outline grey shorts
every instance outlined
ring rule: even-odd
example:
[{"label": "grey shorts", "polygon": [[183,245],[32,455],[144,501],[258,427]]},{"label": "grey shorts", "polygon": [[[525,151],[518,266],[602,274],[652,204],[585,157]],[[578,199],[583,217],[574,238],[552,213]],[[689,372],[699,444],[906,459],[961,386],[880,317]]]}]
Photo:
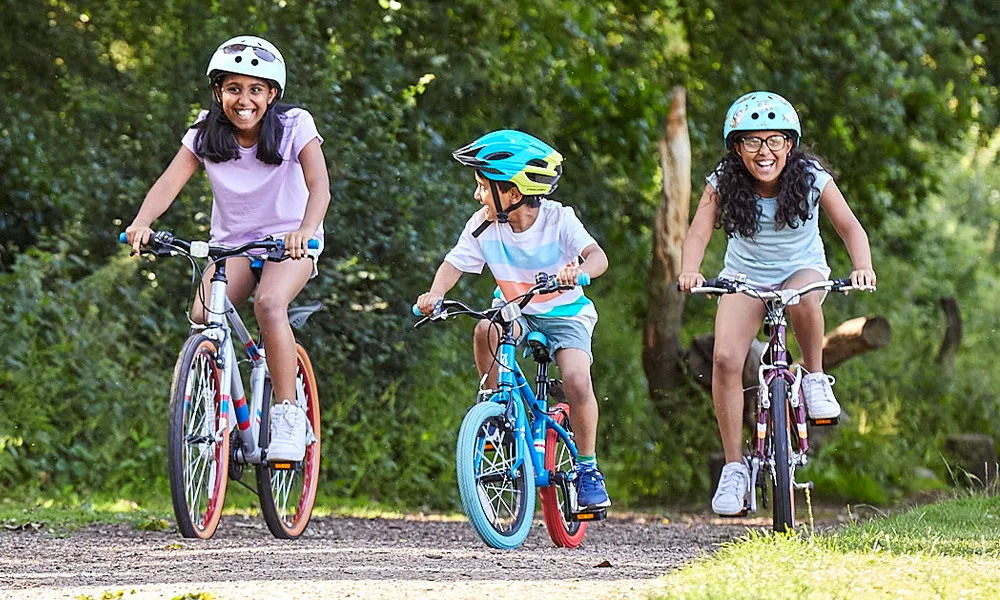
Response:
[{"label": "grey shorts", "polygon": [[522,314],[518,319],[522,331],[517,345],[525,345],[528,332],[538,331],[546,335],[553,357],[558,349],[571,348],[584,350],[593,364],[592,343],[592,334],[585,324],[577,320],[566,318],[545,318]]}]

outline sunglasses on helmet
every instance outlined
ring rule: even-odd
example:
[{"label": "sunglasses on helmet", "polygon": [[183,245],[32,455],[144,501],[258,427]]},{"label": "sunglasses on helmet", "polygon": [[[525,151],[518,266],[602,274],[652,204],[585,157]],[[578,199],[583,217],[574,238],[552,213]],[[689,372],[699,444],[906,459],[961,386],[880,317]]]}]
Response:
[{"label": "sunglasses on helmet", "polygon": [[222,49],[224,54],[238,54],[243,52],[249,47],[253,49],[255,55],[262,60],[270,63],[276,61],[277,57],[272,53],[262,48],[257,47],[248,46],[244,44],[234,44],[225,47]]}]

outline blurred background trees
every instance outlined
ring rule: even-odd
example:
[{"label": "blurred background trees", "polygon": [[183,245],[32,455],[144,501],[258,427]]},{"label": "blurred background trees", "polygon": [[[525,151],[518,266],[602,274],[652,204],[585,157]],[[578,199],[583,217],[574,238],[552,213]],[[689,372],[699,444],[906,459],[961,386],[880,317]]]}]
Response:
[{"label": "blurred background trees", "polygon": [[[602,412],[600,455],[616,502],[631,506],[702,500],[708,492],[707,455],[720,447],[709,397],[691,385],[686,410],[658,416],[649,401],[640,355],[653,221],[661,187],[657,149],[673,85],[686,86],[696,201],[705,175],[722,153],[721,120],[733,98],[752,89],[773,89],[793,101],[802,116],[805,140],[834,165],[840,186],[871,236],[881,290],[827,301],[827,322],[878,312],[894,325],[891,346],[837,369],[837,394],[858,418],[831,434],[812,471],[820,494],[881,503],[948,479],[941,451],[949,432],[999,433],[996,368],[999,270],[995,250],[1000,196],[998,80],[1000,69],[1000,16],[983,0],[846,1],[769,5],[733,0],[650,1],[490,0],[349,2],[288,0],[255,2],[167,0],[153,7],[131,0],[0,2],[4,17],[0,59],[0,488],[21,493],[150,492],[165,487],[165,412],[171,367],[187,328],[189,273],[186,263],[128,259],[117,240],[199,110],[211,102],[204,67],[218,44],[239,32],[265,36],[281,49],[289,65],[287,100],[311,110],[323,135],[333,194],[320,273],[302,295],[327,305],[305,334],[320,379],[324,416],[324,491],[331,497],[446,509],[455,508],[453,439],[476,386],[469,322],[413,332],[408,309],[474,209],[471,173],[452,162],[449,152],[488,130],[522,127],[556,146],[567,158],[557,199],[572,206],[609,254],[612,269],[588,291],[598,304],[594,375]],[[211,191],[199,172],[157,226],[190,236],[207,236]],[[963,311],[965,335],[950,378],[933,365],[945,323],[937,303],[942,295],[955,295]],[[684,340],[710,330],[715,305],[691,298],[685,311]],[[824,222],[826,244],[835,275],[851,267],[834,231]],[[489,276],[467,279],[455,293],[479,303],[493,287]],[[704,273],[719,268],[725,240],[720,232],[710,246]]]}]

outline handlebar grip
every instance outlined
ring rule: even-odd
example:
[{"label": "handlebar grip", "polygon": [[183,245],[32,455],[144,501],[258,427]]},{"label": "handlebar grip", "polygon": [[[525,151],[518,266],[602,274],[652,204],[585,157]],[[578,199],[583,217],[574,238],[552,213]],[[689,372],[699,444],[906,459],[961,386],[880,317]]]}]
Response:
[{"label": "handlebar grip", "polygon": [[119,236],[119,240],[121,244],[126,244],[128,243],[127,239],[127,235],[125,232],[121,232]]},{"label": "handlebar grip", "polygon": [[319,240],[315,239],[309,239],[307,243],[307,248],[313,250],[319,249],[320,245]]},{"label": "handlebar grip", "polygon": [[411,306],[411,311],[414,316],[416,316],[420,317],[424,316],[422,312],[421,312],[416,304],[415,304]]},{"label": "handlebar grip", "polygon": [[588,286],[591,282],[591,278],[589,274],[585,272],[578,273],[577,284],[580,286]]}]

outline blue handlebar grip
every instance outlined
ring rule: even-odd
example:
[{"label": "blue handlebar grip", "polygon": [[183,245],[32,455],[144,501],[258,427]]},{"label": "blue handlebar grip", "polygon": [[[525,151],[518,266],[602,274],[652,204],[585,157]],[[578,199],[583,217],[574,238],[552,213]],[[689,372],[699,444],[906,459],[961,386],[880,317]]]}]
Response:
[{"label": "blue handlebar grip", "polygon": [[127,244],[127,235],[125,232],[121,232],[119,236],[119,241],[124,244]]},{"label": "blue handlebar grip", "polygon": [[315,239],[310,239],[307,243],[307,248],[312,250],[319,249],[320,245],[319,240]]},{"label": "blue handlebar grip", "polygon": [[413,304],[411,308],[411,312],[416,316],[420,317],[424,316],[416,304]]},{"label": "blue handlebar grip", "polygon": [[585,272],[582,272],[578,274],[577,284],[580,286],[588,286],[591,282],[591,278],[589,274]]}]

